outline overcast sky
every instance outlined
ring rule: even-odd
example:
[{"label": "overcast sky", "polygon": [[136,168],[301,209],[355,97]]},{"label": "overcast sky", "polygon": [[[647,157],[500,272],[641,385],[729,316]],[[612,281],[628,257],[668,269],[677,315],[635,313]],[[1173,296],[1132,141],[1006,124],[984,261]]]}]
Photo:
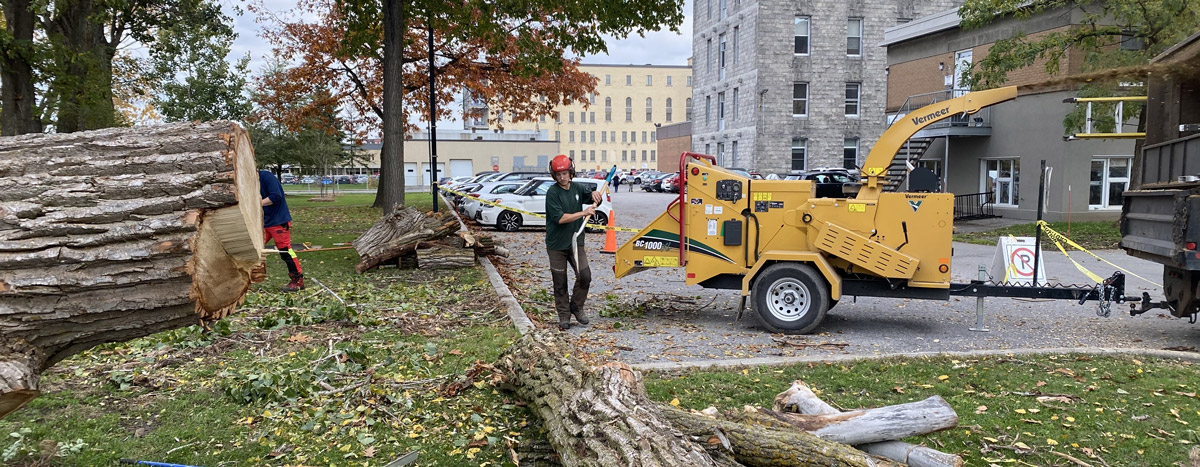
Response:
[{"label": "overcast sky", "polygon": [[[635,36],[621,40],[608,40],[608,53],[584,57],[583,62],[591,64],[686,65],[691,53],[691,43],[692,29],[690,17],[692,0],[686,0],[684,8],[685,19],[679,34],[668,31],[648,33],[645,38]],[[257,23],[255,15],[248,12],[240,16],[236,15],[232,2],[242,3],[237,0],[223,0],[226,13],[234,19],[238,37],[233,45],[229,59],[234,62],[249,53],[251,60],[250,69],[256,75],[261,71],[271,53],[271,45],[260,36],[261,25]],[[296,4],[294,0],[265,0],[264,2],[271,11],[284,12],[294,8]],[[461,121],[439,121],[439,129],[462,129]]]}]

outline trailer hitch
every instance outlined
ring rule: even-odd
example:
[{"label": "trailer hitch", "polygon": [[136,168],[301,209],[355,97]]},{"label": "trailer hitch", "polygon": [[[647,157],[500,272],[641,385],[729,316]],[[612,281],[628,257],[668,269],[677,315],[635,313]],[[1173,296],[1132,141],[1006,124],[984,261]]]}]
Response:
[{"label": "trailer hitch", "polygon": [[[1131,300],[1130,309],[1130,316],[1136,316],[1153,309],[1160,308],[1170,310],[1170,307],[1167,301],[1153,302],[1148,292],[1143,292],[1141,300],[1139,301],[1135,299]],[[1141,308],[1137,307],[1141,304]]]}]

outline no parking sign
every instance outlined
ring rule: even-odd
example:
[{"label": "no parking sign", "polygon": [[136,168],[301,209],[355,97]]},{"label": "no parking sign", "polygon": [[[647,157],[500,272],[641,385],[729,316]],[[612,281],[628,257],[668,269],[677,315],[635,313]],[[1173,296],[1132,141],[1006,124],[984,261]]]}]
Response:
[{"label": "no parking sign", "polygon": [[[993,281],[1014,285],[1027,286],[1033,285],[1034,277],[1035,241],[1033,237],[1010,237],[999,237],[991,271]],[[1040,284],[1046,283],[1044,265],[1045,259],[1043,254],[1037,268],[1036,281]]]}]

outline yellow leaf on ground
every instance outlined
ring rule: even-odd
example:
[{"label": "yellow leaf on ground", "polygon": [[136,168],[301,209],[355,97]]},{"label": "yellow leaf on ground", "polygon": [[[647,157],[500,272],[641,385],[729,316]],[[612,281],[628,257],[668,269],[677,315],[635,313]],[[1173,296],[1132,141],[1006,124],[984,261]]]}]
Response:
[{"label": "yellow leaf on ground", "polygon": [[1051,438],[1047,438],[1046,441],[1047,444],[1053,446],[1057,445],[1060,443],[1058,441]]},{"label": "yellow leaf on ground", "polygon": [[675,407],[679,407],[680,406],[680,402],[678,398],[674,398],[670,401],[670,405]]}]

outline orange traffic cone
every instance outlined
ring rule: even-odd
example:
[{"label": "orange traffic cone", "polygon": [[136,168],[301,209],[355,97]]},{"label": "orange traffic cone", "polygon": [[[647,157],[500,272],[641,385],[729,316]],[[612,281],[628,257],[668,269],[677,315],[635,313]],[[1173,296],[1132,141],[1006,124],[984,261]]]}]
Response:
[{"label": "orange traffic cone", "polygon": [[613,210],[608,217],[608,221],[607,226],[609,227],[606,231],[606,235],[605,244],[601,251],[602,253],[611,254],[615,254],[617,249],[615,234],[616,231],[611,227],[615,227],[615,210]]}]

